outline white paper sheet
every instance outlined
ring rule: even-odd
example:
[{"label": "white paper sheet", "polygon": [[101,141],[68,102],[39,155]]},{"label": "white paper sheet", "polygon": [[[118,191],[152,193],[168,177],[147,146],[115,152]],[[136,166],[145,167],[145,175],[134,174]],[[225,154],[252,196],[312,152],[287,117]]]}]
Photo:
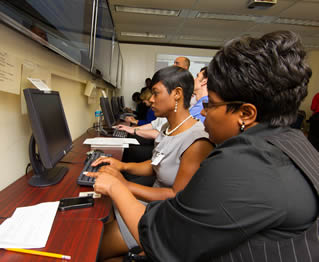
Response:
[{"label": "white paper sheet", "polygon": [[52,90],[46,85],[48,84],[44,83],[41,79],[29,78],[30,77],[26,78],[36,87],[40,90],[44,91],[48,91],[48,92]]},{"label": "white paper sheet", "polygon": [[128,144],[132,144],[139,145],[139,142],[134,138],[112,138],[106,137],[100,138],[102,137],[97,137],[95,138],[90,138],[85,140],[84,143],[85,144],[93,145],[98,146],[118,146]]},{"label": "white paper sheet", "polygon": [[2,91],[11,93],[16,94],[20,94],[20,84],[21,68],[20,64],[19,59],[9,52],[1,48],[0,51],[0,90]]},{"label": "white paper sheet", "polygon": [[55,202],[49,202],[41,203],[37,205],[17,208],[12,216],[4,221],[0,226],[0,248],[41,248],[45,247],[58,207],[59,201]]},{"label": "white paper sheet", "polygon": [[113,145],[112,144],[110,145],[93,144],[92,144],[91,145],[91,149],[98,148],[96,149],[103,148],[129,148],[129,144]]}]

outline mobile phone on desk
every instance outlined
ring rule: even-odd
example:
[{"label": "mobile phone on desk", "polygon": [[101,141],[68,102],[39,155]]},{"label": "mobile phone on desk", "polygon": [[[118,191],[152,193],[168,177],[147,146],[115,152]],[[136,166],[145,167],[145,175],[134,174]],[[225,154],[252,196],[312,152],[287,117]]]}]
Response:
[{"label": "mobile phone on desk", "polygon": [[60,200],[60,204],[59,205],[58,210],[63,211],[74,209],[90,207],[94,205],[94,200],[93,196],[86,196],[84,197],[80,197],[64,198]]}]

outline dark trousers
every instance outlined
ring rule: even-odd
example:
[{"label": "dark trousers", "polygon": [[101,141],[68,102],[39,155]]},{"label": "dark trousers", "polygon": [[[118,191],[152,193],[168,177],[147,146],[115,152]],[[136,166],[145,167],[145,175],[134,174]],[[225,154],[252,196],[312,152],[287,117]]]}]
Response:
[{"label": "dark trousers", "polygon": [[[125,148],[123,155],[122,161],[125,162],[141,162],[152,159],[152,153],[154,146],[154,140],[152,139],[147,139],[137,136],[133,136],[139,141],[140,145],[130,145],[129,148]],[[155,176],[148,176],[146,177],[133,175],[126,172],[122,172],[125,178],[129,181],[139,184],[147,186],[152,186],[155,180]]]}]

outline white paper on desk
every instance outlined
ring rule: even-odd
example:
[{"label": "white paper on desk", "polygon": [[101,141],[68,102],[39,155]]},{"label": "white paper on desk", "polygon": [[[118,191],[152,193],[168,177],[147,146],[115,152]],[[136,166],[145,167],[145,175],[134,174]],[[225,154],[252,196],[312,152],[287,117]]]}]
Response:
[{"label": "white paper on desk", "polygon": [[101,148],[129,148],[129,144],[113,145],[107,145],[95,144],[91,144],[91,149],[94,148],[98,148],[96,149]]},{"label": "white paper on desk", "polygon": [[0,226],[0,248],[41,248],[45,247],[58,207],[59,201],[55,202],[47,202],[32,206],[24,207],[17,208],[11,217],[5,220]]},{"label": "white paper on desk", "polygon": [[102,137],[97,137],[95,138],[89,138],[84,141],[84,144],[94,145],[96,146],[101,145],[101,146],[105,145],[107,146],[118,145],[116,146],[127,144],[132,144],[139,145],[139,142],[134,138],[112,138],[106,137],[100,138]]}]

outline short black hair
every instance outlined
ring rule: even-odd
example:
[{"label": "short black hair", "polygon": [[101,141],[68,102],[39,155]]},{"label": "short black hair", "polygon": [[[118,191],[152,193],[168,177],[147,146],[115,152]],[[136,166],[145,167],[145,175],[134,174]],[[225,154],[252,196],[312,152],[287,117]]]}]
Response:
[{"label": "short black hair", "polygon": [[181,87],[183,91],[184,99],[184,108],[187,108],[186,109],[190,107],[190,103],[191,97],[193,93],[194,87],[194,79],[191,73],[187,70],[183,68],[176,66],[169,66],[171,67],[166,67],[157,71],[154,75],[152,79],[151,86],[153,86],[159,82],[163,82],[162,83],[166,88],[169,94],[177,87]]},{"label": "short black hair", "polygon": [[[312,71],[305,61],[306,53],[298,36],[294,33],[290,31],[279,31],[266,34],[260,38],[244,37],[232,40],[226,44],[221,50],[216,53],[208,68],[208,90],[215,92],[220,97],[225,101],[243,101],[255,105],[257,109],[257,122],[267,122],[272,126],[287,126],[291,124],[295,121],[298,109],[302,101],[307,96],[307,87]],[[237,110],[236,105],[228,105],[227,110]]]},{"label": "short black hair", "polygon": [[132,95],[132,100],[135,102],[139,102],[140,101],[140,97],[141,93],[139,92],[134,92]]},{"label": "short black hair", "polygon": [[207,69],[209,68],[206,66],[200,69],[200,72],[204,71],[203,72],[203,74],[204,78],[208,78]]}]

